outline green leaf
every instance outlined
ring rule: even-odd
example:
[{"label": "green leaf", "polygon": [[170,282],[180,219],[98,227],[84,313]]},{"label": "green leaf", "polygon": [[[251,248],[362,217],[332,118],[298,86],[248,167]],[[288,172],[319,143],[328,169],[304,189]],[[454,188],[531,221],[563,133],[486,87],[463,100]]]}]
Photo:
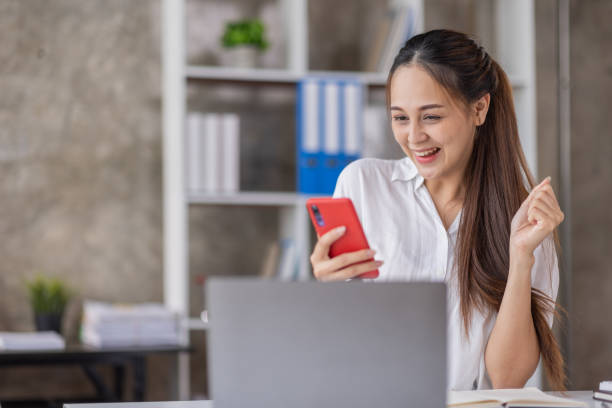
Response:
[{"label": "green leaf", "polygon": [[39,275],[33,279],[26,282],[29,294],[30,302],[34,312],[38,314],[46,313],[61,314],[64,310],[71,296],[70,290],[66,287],[62,281],[56,278],[49,278]]},{"label": "green leaf", "polygon": [[229,48],[241,45],[247,45],[254,46],[262,50],[267,49],[268,43],[265,37],[265,25],[258,19],[248,19],[231,22],[227,22],[225,31],[221,39],[221,44],[225,47]]}]

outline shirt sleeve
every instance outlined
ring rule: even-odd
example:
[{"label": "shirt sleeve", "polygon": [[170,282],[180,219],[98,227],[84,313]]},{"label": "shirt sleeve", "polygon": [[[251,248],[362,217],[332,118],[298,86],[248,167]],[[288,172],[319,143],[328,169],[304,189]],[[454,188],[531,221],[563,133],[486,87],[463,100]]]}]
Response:
[{"label": "shirt sleeve", "polygon": [[[558,261],[553,236],[549,235],[534,251],[535,262],[532,270],[531,283],[533,288],[539,290],[554,301],[556,301],[558,292],[559,282],[559,274]],[[554,316],[551,310],[547,315],[548,325],[552,327]]]}]

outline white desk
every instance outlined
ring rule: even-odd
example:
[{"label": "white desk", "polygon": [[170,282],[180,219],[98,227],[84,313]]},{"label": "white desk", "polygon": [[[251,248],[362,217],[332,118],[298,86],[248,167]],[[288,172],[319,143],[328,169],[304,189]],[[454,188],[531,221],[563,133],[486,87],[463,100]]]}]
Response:
[{"label": "white desk", "polygon": [[[123,403],[111,403],[89,404],[68,404],[64,405],[64,408],[213,408],[212,401],[209,400],[205,401],[180,401],[158,402],[145,402]],[[589,403],[589,408],[603,408],[612,407],[612,404],[606,404],[592,399],[592,391],[570,391],[567,396],[572,399]],[[558,393],[552,393],[553,395],[562,396]]]},{"label": "white desk", "polygon": [[203,401],[176,401],[154,402],[136,402],[114,403],[103,403],[81,404],[65,404],[63,408],[212,408],[213,406],[211,400],[207,400]]}]

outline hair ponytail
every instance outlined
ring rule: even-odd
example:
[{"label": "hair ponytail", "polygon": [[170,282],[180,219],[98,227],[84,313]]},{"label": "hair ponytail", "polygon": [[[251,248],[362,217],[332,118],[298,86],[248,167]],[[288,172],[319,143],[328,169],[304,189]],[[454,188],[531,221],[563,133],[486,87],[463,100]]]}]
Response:
[{"label": "hair ponytail", "polygon": [[[491,98],[486,120],[477,130],[474,146],[466,171],[466,191],[457,241],[456,258],[460,298],[460,306],[464,329],[468,333],[473,309],[499,311],[504,293],[509,270],[509,243],[512,218],[528,194],[527,187],[533,188],[534,180],[529,170],[520,143],[511,87],[508,77],[496,61],[491,58],[485,50],[464,34],[448,30],[434,30],[411,38],[400,51],[393,64],[388,79],[388,85],[396,69],[402,65],[417,64],[425,69],[447,90],[467,104],[475,101],[489,93]],[[531,311],[542,359],[549,382],[553,389],[564,390],[566,379],[562,355],[547,320],[549,314],[559,317],[555,309],[555,302],[538,289],[531,289]],[[554,248],[550,248],[549,256],[555,256]]]}]

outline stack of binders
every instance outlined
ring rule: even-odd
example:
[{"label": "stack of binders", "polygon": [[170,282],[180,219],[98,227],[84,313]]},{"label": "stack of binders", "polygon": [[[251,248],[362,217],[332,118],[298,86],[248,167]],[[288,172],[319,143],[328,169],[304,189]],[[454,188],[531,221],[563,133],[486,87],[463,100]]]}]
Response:
[{"label": "stack of binders", "polygon": [[228,113],[206,113],[192,112],[187,115],[186,128],[187,190],[191,193],[237,192],[239,188],[240,157],[239,134],[240,123],[238,114]]},{"label": "stack of binders", "polygon": [[602,381],[599,386],[599,390],[595,391],[594,390],[593,399],[605,402],[612,403],[612,381]]},{"label": "stack of binders", "polygon": [[363,86],[359,81],[325,78],[305,78],[298,84],[297,111],[297,180],[298,192],[306,194],[331,195],[333,193],[338,175],[347,164],[361,157],[363,146]]}]

